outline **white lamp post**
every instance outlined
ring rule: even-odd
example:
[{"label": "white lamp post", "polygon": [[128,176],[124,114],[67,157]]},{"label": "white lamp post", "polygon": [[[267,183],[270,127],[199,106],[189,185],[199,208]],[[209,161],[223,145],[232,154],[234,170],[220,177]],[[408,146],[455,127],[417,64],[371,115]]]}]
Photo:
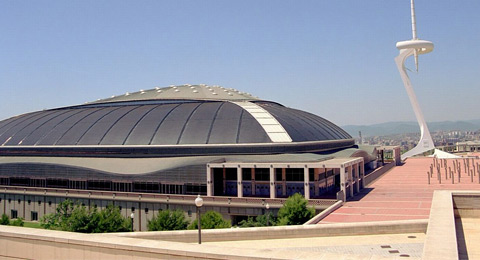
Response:
[{"label": "white lamp post", "polygon": [[266,207],[267,213],[266,211],[267,217],[267,226],[269,226],[269,209],[270,207],[268,203],[267,203],[265,207]]},{"label": "white lamp post", "polygon": [[132,230],[130,231],[134,232],[134,214],[133,211],[130,215],[132,226]]},{"label": "white lamp post", "polygon": [[203,199],[202,199],[199,194],[198,196],[195,200],[195,204],[197,208],[197,215],[198,233],[198,243],[201,244],[201,224],[200,209],[203,205]]}]

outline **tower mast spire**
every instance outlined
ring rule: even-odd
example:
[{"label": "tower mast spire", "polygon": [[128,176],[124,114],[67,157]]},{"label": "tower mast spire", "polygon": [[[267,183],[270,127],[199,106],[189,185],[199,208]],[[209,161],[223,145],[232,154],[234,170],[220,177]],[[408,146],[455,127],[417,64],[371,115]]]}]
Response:
[{"label": "tower mast spire", "polygon": [[411,12],[412,30],[412,34],[413,40],[417,40],[418,39],[417,37],[416,22],[415,7],[414,0],[411,0]]}]

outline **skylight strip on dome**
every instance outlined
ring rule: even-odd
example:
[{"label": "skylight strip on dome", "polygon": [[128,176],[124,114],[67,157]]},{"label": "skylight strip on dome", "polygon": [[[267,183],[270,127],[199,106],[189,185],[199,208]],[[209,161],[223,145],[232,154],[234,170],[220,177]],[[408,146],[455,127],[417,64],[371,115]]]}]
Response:
[{"label": "skylight strip on dome", "polygon": [[235,104],[241,107],[254,117],[261,126],[272,141],[273,142],[292,142],[292,139],[280,123],[267,111],[254,103],[246,101],[244,102],[235,102],[231,101],[231,103]]}]

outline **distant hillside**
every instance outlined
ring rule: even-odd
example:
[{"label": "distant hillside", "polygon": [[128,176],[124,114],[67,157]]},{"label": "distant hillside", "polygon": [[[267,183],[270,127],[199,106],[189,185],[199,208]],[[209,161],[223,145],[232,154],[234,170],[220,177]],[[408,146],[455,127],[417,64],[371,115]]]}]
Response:
[{"label": "distant hillside", "polygon": [[[419,132],[419,127],[417,122],[388,122],[384,123],[369,125],[350,125],[342,126],[342,128],[354,137],[358,137],[358,132],[361,131],[364,137],[373,136],[381,136],[395,134],[410,133],[414,133]],[[476,120],[460,121],[454,121],[432,122],[427,123],[429,128],[431,132],[440,131],[450,131],[454,130],[465,131],[475,131],[480,129],[480,119]]]}]

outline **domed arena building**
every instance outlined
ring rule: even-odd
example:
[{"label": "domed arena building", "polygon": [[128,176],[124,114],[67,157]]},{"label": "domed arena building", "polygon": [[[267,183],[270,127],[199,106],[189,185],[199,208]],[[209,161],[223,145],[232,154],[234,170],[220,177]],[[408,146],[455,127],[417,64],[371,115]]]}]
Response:
[{"label": "domed arena building", "polygon": [[[99,192],[114,199],[120,196],[133,196],[140,199],[162,195],[165,201],[186,199],[191,195],[205,195],[206,202],[211,201],[232,203],[232,199],[251,199],[264,204],[266,199],[285,198],[295,193],[301,193],[308,199],[345,199],[361,188],[365,166],[377,159],[375,148],[359,148],[352,137],[339,127],[319,116],[303,111],[286,107],[278,103],[261,99],[234,89],[203,85],[183,85],[139,91],[83,104],[28,113],[0,121],[0,185],[6,190],[31,192],[32,196],[38,193],[61,192],[56,201],[76,193],[77,199],[86,199]],[[4,213],[19,214],[15,206],[6,207],[7,193],[1,202]],[[45,199],[32,198],[28,204],[33,200],[46,204]],[[134,208],[125,204],[124,208],[134,212]],[[22,209],[23,215],[28,219],[27,209]],[[49,211],[45,208],[38,214],[42,215]],[[22,196],[23,203],[29,200]]]}]

